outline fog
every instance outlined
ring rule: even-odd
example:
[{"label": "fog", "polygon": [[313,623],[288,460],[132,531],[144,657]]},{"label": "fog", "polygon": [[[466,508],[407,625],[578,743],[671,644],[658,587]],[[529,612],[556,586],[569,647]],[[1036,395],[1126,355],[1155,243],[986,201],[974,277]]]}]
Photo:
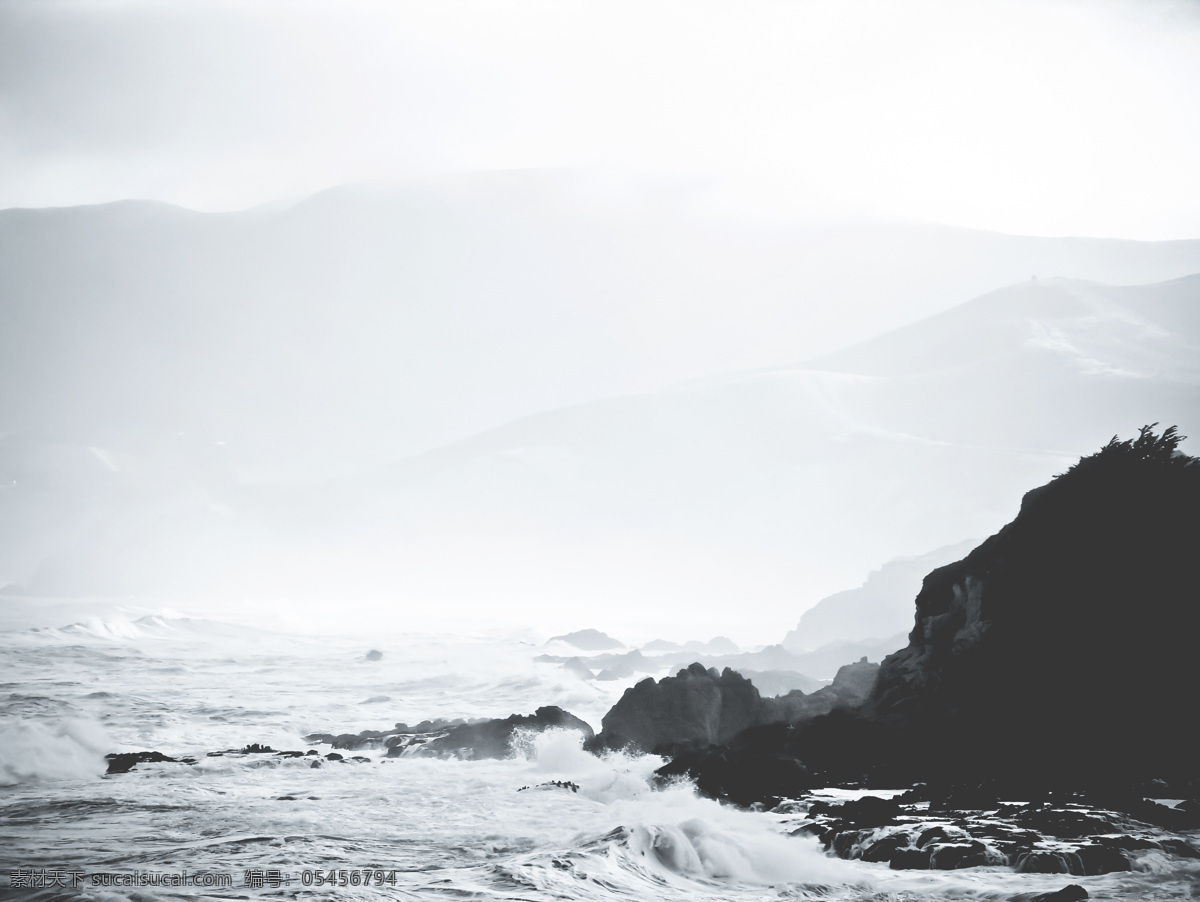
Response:
[{"label": "fog", "polygon": [[858,585],[883,563],[992,534],[1016,513],[1021,495],[1108,440],[1154,420],[1195,434],[1200,404],[1196,273],[1200,273],[1200,122],[1192,113],[1200,82],[1200,25],[1194,5],[1170,3],[526,3],[297,4],[7,3],[0,10],[0,588],[9,612],[89,600],[313,629],[514,621],[555,633],[595,625],[628,637],[777,642],[819,598]]}]

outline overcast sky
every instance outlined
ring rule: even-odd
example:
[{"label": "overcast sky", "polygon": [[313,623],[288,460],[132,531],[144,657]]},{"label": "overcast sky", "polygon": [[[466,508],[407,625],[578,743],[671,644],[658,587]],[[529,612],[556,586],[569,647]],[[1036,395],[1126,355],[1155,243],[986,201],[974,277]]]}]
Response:
[{"label": "overcast sky", "polygon": [[1024,233],[1164,238],[1200,235],[1200,3],[1174,0],[1040,0],[871,2],[843,0],[637,2],[574,0],[387,0],[383,2],[271,2],[202,0],[3,0],[0,14],[0,206],[70,205],[130,197],[157,198],[201,209],[236,209],[345,182],[444,170],[586,165],[701,178],[718,207],[763,215],[866,215],[942,222]]}]

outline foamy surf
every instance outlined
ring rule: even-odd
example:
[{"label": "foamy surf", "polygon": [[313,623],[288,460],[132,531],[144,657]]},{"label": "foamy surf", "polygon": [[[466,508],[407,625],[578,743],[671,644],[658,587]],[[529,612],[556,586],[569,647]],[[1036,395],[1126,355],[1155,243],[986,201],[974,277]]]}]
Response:
[{"label": "foamy surf", "polygon": [[[1065,875],[1024,875],[996,867],[956,872],[892,872],[884,866],[829,858],[808,836],[792,835],[801,814],[747,812],[698,797],[687,781],[658,789],[651,777],[661,758],[584,752],[579,732],[517,733],[509,760],[384,759],[382,748],[356,751],[363,761],[250,754],[207,755],[256,743],[307,752],[302,736],[314,731],[354,732],[435,717],[502,717],[557,703],[595,725],[625,686],[618,682],[599,687],[531,659],[537,647],[503,633],[461,639],[434,633],[370,644],[361,639],[242,633],[228,625],[166,617],[97,626],[0,634],[0,715],[0,820],[5,836],[0,884],[14,868],[44,868],[90,874],[151,872],[230,875],[234,887],[223,894],[153,885],[136,889],[139,900],[257,895],[243,884],[247,873],[273,871],[294,881],[278,890],[288,897],[353,899],[692,900],[696,902],[760,902],[773,899],[868,900],[998,900],[1061,888]],[[1145,856],[1137,872],[1085,879],[1092,898],[1190,899],[1197,868],[1166,857]],[[197,763],[141,763],[128,773],[104,776],[104,753],[152,750]],[[131,892],[109,886],[81,886],[70,898],[133,899]],[[387,876],[383,885],[336,885],[338,872]]]}]

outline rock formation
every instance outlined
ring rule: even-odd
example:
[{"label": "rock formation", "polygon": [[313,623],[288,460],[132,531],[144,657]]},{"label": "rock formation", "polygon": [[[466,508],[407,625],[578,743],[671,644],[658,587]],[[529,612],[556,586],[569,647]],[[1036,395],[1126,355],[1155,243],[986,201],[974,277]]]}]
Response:
[{"label": "rock formation", "polygon": [[631,746],[658,754],[669,754],[727,744],[747,729],[781,723],[793,724],[827,713],[840,706],[861,704],[870,692],[879,666],[864,660],[841,668],[832,684],[807,695],[798,689],[777,698],[763,698],[751,681],[727,667],[720,673],[697,662],[660,682],[648,677],[629,689],[603,719],[601,732],[588,747],[613,749]]},{"label": "rock formation", "polygon": [[834,779],[976,780],[1006,776],[1014,785],[1095,786],[1159,777],[1178,783],[1200,776],[1200,765],[1192,750],[1200,675],[1192,660],[1200,625],[1195,556],[1200,540],[1200,464],[1176,451],[1180,439],[1171,428],[1158,436],[1147,426],[1136,440],[1112,442],[1049,483],[1025,494],[1018,517],[962,560],[929,573],[916,600],[916,618],[907,647],[884,659],[874,691],[857,716],[818,719],[787,739],[788,750]]}]

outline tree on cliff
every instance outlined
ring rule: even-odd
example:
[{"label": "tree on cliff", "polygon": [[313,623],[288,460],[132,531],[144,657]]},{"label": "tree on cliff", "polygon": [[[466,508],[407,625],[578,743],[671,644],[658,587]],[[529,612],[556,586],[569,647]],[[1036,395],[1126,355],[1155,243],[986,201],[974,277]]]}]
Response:
[{"label": "tree on cliff", "polygon": [[1159,435],[1154,434],[1158,422],[1140,427],[1138,438],[1121,441],[1116,434],[1100,451],[1084,457],[1056,479],[1075,474],[1099,470],[1113,471],[1149,464],[1184,467],[1194,465],[1198,460],[1179,451],[1179,445],[1188,437],[1178,433],[1177,425],[1168,427]]}]

